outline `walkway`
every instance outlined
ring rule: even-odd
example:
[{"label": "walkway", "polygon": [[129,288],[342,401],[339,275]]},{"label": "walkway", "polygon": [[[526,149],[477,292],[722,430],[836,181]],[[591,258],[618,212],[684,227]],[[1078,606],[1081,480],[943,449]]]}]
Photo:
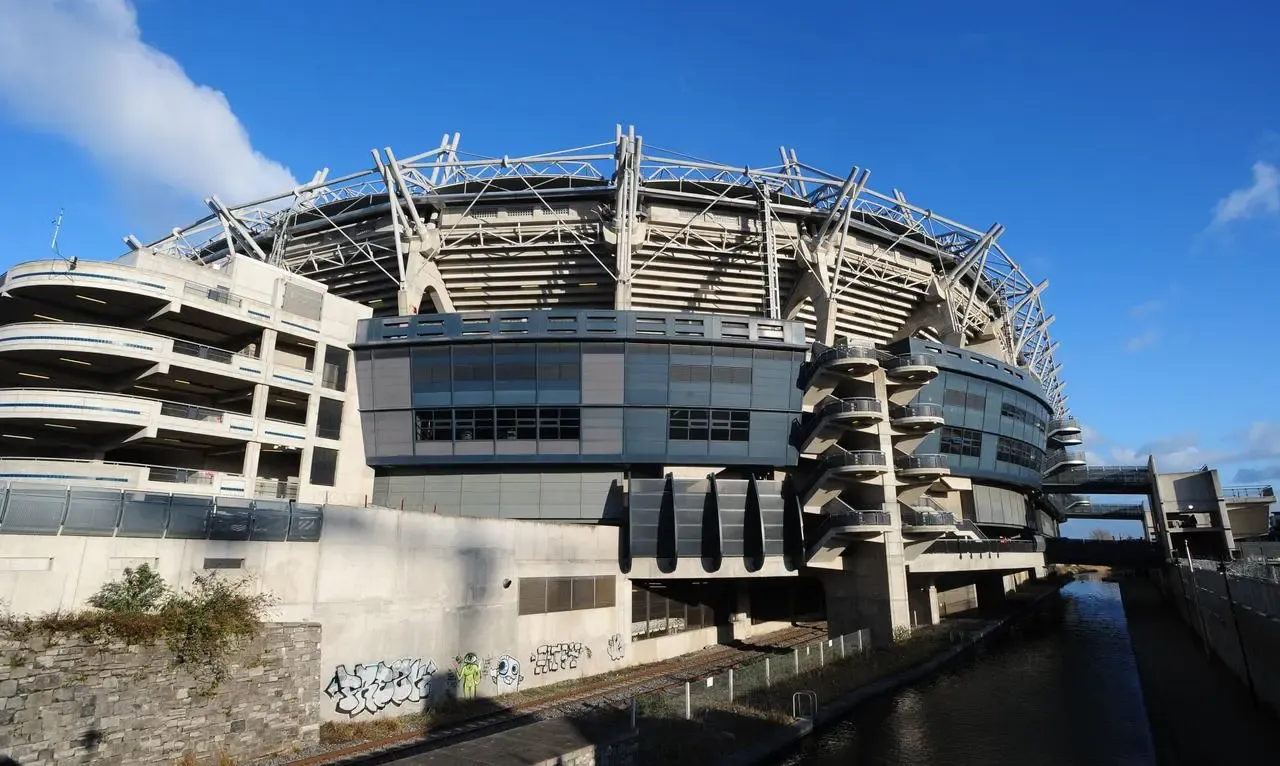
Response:
[{"label": "walkway", "polygon": [[626,726],[566,718],[561,718],[534,724],[395,761],[399,766],[526,766],[545,763],[575,763],[588,757],[592,763],[600,761],[599,755],[614,747],[628,747],[619,741],[628,737],[629,731]]},{"label": "walkway", "polygon": [[1204,766],[1208,764],[1251,764],[1274,763],[1278,746],[1274,734],[1279,721],[1253,704],[1246,686],[1235,678],[1222,663],[1207,658],[1194,633],[1162,599],[1156,584],[1147,580],[1127,580],[1121,584],[1127,622],[1137,662],[1147,713],[1161,766]]}]

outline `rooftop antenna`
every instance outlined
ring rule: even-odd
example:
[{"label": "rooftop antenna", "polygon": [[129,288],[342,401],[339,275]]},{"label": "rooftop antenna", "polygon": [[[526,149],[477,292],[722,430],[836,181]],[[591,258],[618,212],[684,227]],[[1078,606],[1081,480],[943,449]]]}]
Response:
[{"label": "rooftop antenna", "polygon": [[58,244],[58,239],[64,216],[64,209],[60,209],[56,219],[51,223],[54,227],[51,243],[51,248],[55,254],[69,264],[69,270],[75,270],[77,263],[76,257],[68,258],[61,253]]}]

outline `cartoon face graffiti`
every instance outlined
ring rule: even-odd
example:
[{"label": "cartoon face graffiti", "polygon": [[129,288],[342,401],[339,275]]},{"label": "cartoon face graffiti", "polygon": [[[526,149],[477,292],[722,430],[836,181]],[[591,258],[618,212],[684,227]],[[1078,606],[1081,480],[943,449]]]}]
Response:
[{"label": "cartoon face graffiti", "polygon": [[480,661],[477,655],[473,653],[468,653],[461,657],[456,657],[457,672],[463,698],[475,698],[479,683],[482,673]]},{"label": "cartoon face graffiti", "polygon": [[520,662],[511,656],[505,654],[495,659],[491,658],[486,661],[486,666],[491,682],[500,687],[513,687],[517,691],[520,683],[523,679]]}]

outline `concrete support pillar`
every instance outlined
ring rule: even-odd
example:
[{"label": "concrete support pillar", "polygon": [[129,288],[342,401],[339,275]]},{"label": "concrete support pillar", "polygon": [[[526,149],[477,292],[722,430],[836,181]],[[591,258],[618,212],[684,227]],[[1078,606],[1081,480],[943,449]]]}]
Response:
[{"label": "concrete support pillar", "polygon": [[895,631],[910,627],[911,621],[904,559],[900,534],[895,531],[885,535],[894,539],[882,545],[860,545],[852,555],[844,557],[845,571],[822,570],[820,575],[825,591],[829,633],[831,637],[848,634],[864,628],[870,630],[874,645],[883,646],[893,642]]},{"label": "concrete support pillar", "polygon": [[256,497],[256,482],[260,458],[261,446],[260,442],[248,442],[246,448],[242,471],[245,478],[246,488],[246,497]]},{"label": "concrete support pillar", "polygon": [[405,256],[405,277],[397,294],[397,310],[400,315],[411,315],[420,313],[425,295],[429,290],[436,310],[442,313],[452,313],[454,309],[450,295],[437,265],[422,254],[421,250],[411,249]]},{"label": "concrete support pillar", "polygon": [[749,582],[745,580],[736,581],[731,622],[733,639],[738,640],[748,639],[751,626],[750,612],[751,614]]},{"label": "concrete support pillar", "polygon": [[979,609],[986,611],[1000,609],[1005,602],[1006,588],[1005,576],[998,573],[993,574],[986,574],[979,576],[975,584]]},{"label": "concrete support pillar", "polygon": [[911,613],[912,625],[916,627],[939,624],[941,618],[937,588],[932,581],[922,578],[917,581],[909,581],[909,602]]},{"label": "concrete support pillar", "polygon": [[826,296],[818,296],[813,299],[813,309],[815,316],[815,340],[827,346],[835,346],[836,324],[838,302]]}]

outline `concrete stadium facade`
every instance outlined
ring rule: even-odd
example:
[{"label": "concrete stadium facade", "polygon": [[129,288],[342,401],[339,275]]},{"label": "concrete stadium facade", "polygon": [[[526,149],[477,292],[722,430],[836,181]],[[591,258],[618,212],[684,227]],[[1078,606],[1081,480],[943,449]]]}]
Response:
[{"label": "concrete stadium facade", "polygon": [[976,231],[869,187],[866,170],[836,177],[803,164],[787,149],[778,168],[739,169],[645,148],[637,135],[619,130],[612,144],[502,160],[466,157],[449,136],[434,151],[402,161],[384,149],[369,171],[331,180],[325,172],[281,197],[232,208],[211,197],[209,217],[110,262],[48,260],[11,267],[0,289],[0,456],[0,598],[17,611],[75,607],[123,567],[151,562],[178,583],[207,568],[246,571],[279,598],[282,619],[321,621],[333,716],[396,713],[366,687],[408,670],[433,693],[488,694],[667,657],[804,619],[825,619],[833,636],[867,628],[876,640],[939,619],[940,607],[1000,597],[1011,583],[1044,569],[1044,545],[1069,513],[1043,491],[1046,476],[1079,467],[1080,430],[1068,411],[1040,292],[999,246],[1000,225]]}]

